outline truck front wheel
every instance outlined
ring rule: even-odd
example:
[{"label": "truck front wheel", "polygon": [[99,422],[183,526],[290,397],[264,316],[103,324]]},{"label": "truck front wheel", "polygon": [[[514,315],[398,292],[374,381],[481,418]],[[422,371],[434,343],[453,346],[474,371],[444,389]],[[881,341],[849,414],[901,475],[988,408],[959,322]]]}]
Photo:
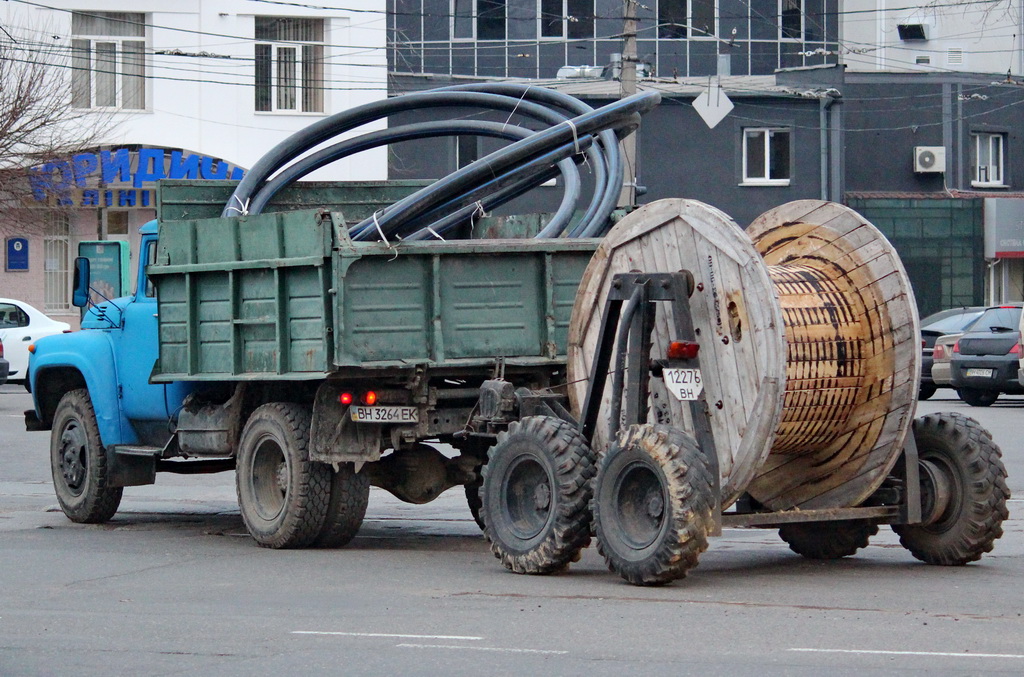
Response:
[{"label": "truck front wheel", "polygon": [[52,427],[50,448],[51,468],[56,495],[63,511],[72,521],[79,523],[100,523],[108,521],[117,512],[122,496],[122,487],[108,487],[109,479],[106,452],[101,443],[93,407],[87,389],[77,389],[64,394],[56,409]]},{"label": "truck front wheel", "polygon": [[294,403],[269,403],[257,408],[247,421],[240,440],[237,463],[236,485],[241,515],[249,532],[260,546],[274,548],[300,548],[313,544],[324,528],[330,503],[332,479],[330,466],[310,461],[308,448],[311,416],[307,408]]}]

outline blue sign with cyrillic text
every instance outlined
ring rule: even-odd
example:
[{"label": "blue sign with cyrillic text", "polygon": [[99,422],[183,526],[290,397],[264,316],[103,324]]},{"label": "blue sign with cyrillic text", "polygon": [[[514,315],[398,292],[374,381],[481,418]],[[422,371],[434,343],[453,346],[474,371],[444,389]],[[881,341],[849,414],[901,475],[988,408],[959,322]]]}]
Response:
[{"label": "blue sign with cyrillic text", "polygon": [[9,272],[16,271],[29,271],[29,241],[25,238],[15,237],[13,238],[7,238],[5,270]]}]

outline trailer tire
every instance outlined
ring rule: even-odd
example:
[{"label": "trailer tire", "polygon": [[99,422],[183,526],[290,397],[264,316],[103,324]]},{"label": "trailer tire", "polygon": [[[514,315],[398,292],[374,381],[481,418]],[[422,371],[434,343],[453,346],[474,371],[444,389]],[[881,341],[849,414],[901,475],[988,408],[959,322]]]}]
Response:
[{"label": "trailer tire", "polygon": [[236,486],[240,510],[248,531],[260,546],[278,549],[307,547],[314,542],[324,527],[331,495],[331,469],[327,465],[310,461],[308,448],[311,416],[307,407],[292,403],[268,403],[256,409],[246,423],[240,439],[237,463]]},{"label": "trailer tire", "polygon": [[323,548],[337,548],[348,544],[358,532],[364,519],[368,503],[370,484],[368,474],[356,472],[353,463],[342,463],[332,474],[330,482],[330,496],[323,526],[313,542],[313,546]]},{"label": "trailer tire", "polygon": [[850,556],[868,545],[870,537],[878,533],[878,525],[864,520],[839,520],[831,522],[816,522],[785,524],[779,528],[779,535],[792,551],[809,559],[822,560],[838,559]]},{"label": "trailer tire", "polygon": [[999,398],[999,392],[982,390],[975,388],[962,387],[956,390],[958,397],[970,406],[975,407],[987,407],[993,404]]},{"label": "trailer tire", "polygon": [[917,525],[892,525],[902,544],[916,558],[929,564],[955,566],[978,560],[993,548],[995,540],[1002,536],[1002,521],[1008,518],[1007,501],[1010,495],[1006,482],[1007,473],[1001,459],[1001,452],[987,431],[974,419],[955,413],[941,413],[920,417],[913,422],[913,432],[918,449],[921,479],[922,505],[925,523]]},{"label": "trailer tire", "polygon": [[491,550],[505,567],[517,573],[544,574],[560,570],[579,558],[581,550],[590,543],[592,481],[596,472],[594,453],[574,424],[553,417],[532,416],[510,424],[508,431],[501,433],[488,454],[489,460],[482,470],[481,500],[485,535],[491,543]]},{"label": "trailer tire", "polygon": [[593,506],[598,551],[604,557],[609,569],[633,585],[661,585],[683,577],[698,563],[699,555],[709,547],[707,537],[713,528],[714,482],[706,460],[693,437],[684,432],[666,425],[636,424],[623,431],[601,460],[595,482]]},{"label": "trailer tire", "polygon": [[56,495],[63,512],[75,523],[102,523],[112,519],[119,506],[123,491],[122,487],[110,487],[106,451],[102,444],[91,399],[86,389],[76,389],[65,394],[58,404],[54,415],[50,444],[51,471]]}]

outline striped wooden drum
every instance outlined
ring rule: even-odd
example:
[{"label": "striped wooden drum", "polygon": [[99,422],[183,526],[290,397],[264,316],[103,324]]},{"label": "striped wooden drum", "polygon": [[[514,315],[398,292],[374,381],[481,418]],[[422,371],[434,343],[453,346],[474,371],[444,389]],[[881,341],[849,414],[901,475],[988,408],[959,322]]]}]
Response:
[{"label": "striped wooden drum", "polygon": [[[818,201],[797,201],[770,211],[757,219],[746,234],[718,209],[690,200],[663,200],[632,213],[608,234],[584,275],[570,327],[569,360],[570,397],[577,411],[583,400],[608,285],[613,274],[633,270],[652,272],[690,270],[698,287],[690,301],[698,337],[705,390],[720,463],[723,507],[746,492],[771,509],[845,507],[859,504],[877,488],[895,462],[911,422],[920,370],[916,308],[907,277],[893,249],[881,234],[854,211],[840,205]],[[661,383],[653,380],[649,419],[693,431],[687,407],[667,395]],[[661,355],[670,340],[668,313],[659,311],[652,354]],[[599,452],[606,449],[609,425],[605,419],[592,440]]]}]

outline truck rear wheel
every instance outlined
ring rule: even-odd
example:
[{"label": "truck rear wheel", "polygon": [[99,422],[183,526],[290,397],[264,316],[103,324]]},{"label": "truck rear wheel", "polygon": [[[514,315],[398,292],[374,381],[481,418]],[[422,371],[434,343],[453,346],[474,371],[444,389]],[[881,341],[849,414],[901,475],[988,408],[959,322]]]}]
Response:
[{"label": "truck rear wheel", "polygon": [[534,416],[512,423],[507,431],[500,434],[496,444],[488,453],[489,460],[482,470],[483,480],[481,491],[484,529],[494,555],[509,569],[517,573],[544,574],[562,569],[578,559],[580,552],[590,541],[592,480],[596,471],[594,454],[574,424],[552,417]]},{"label": "truck rear wheel", "polygon": [[642,424],[632,426],[623,432],[601,460],[595,484],[593,505],[598,549],[610,569],[634,585],[660,585],[683,577],[697,564],[699,555],[708,548],[707,534],[711,531],[714,505],[713,480],[705,458],[693,438],[680,430],[663,425]]},{"label": "truck rear wheel", "polygon": [[987,431],[971,418],[955,413],[942,413],[920,417],[913,422],[913,432],[918,449],[922,500],[923,523],[919,525],[892,525],[902,544],[916,558],[930,564],[943,565],[961,565],[980,559],[983,554],[992,550],[994,543],[1002,534],[1002,521],[1008,518],[1007,501],[1009,494],[1001,452]]},{"label": "truck rear wheel", "polygon": [[336,472],[331,473],[330,496],[323,527],[312,544],[317,547],[329,548],[342,547],[352,540],[357,533],[363,521],[368,503],[370,485],[367,473],[356,473],[353,463],[342,463]]},{"label": "truck rear wheel", "polygon": [[50,442],[51,469],[56,495],[63,511],[71,521],[79,523],[101,523],[110,520],[118,509],[122,496],[123,488],[108,486],[109,479],[106,452],[101,442],[91,399],[86,389],[77,389],[64,394],[55,411]]},{"label": "truck rear wheel", "polygon": [[779,530],[779,535],[789,546],[792,551],[809,559],[826,560],[837,559],[853,555],[858,550],[867,546],[870,538],[878,532],[878,525],[862,520],[840,520],[831,522],[797,523],[783,525]]},{"label": "truck rear wheel", "polygon": [[331,497],[331,469],[327,465],[310,461],[308,447],[311,418],[308,408],[292,403],[270,403],[257,408],[247,421],[240,440],[237,464],[236,485],[241,514],[248,530],[260,546],[274,548],[297,548],[311,545],[320,534],[324,526]]}]

